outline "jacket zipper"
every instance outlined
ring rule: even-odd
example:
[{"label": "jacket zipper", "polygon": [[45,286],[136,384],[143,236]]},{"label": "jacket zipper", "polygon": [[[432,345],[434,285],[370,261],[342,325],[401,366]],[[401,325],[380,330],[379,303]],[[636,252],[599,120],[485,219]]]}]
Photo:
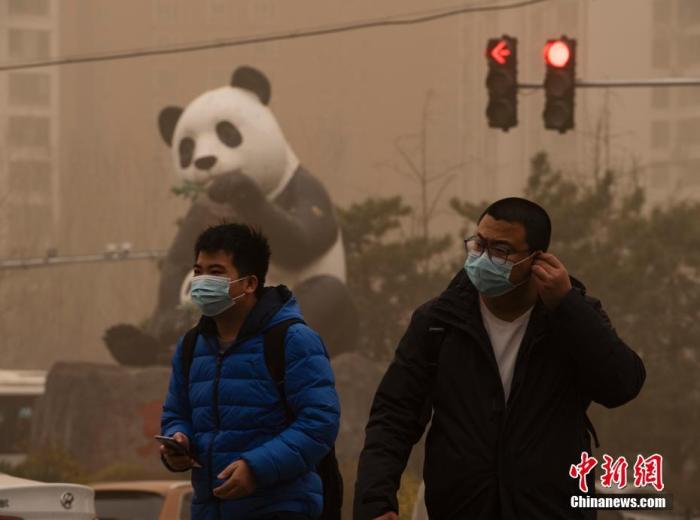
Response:
[{"label": "jacket zipper", "polygon": [[216,437],[218,435],[220,427],[220,419],[218,411],[219,390],[218,389],[219,385],[221,368],[223,356],[219,351],[216,356],[216,369],[214,387],[214,397],[213,402],[215,422],[215,431],[209,446],[208,454],[209,464],[209,483],[213,498],[217,504],[216,510],[218,518],[221,518],[220,502],[217,497],[213,493],[214,486],[213,463],[213,449]]},{"label": "jacket zipper", "polygon": [[[217,351],[216,356],[216,368],[214,386],[214,396],[213,403],[215,423],[215,428],[214,435],[209,445],[208,455],[209,463],[209,480],[210,488],[213,492],[214,485],[213,464],[213,449],[216,437],[218,435],[221,425],[219,411],[219,387],[221,376],[221,370],[223,362],[223,358],[235,349],[233,348],[250,337],[250,336],[235,341],[224,353]],[[214,500],[217,502],[217,517],[221,519],[221,502],[217,497],[213,495]],[[205,340],[210,347],[212,346],[205,337]]]}]

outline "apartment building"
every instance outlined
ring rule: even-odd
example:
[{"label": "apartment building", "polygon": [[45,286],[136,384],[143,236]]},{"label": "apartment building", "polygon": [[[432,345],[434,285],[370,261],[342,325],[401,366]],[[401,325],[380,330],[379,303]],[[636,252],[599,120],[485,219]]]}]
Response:
[{"label": "apartment building", "polygon": [[[53,236],[60,217],[59,181],[60,169],[58,158],[59,132],[59,110],[58,96],[60,73],[57,68],[15,70],[0,76],[0,135],[5,136],[0,142],[0,193],[2,220],[0,227],[0,251],[3,256],[19,255],[44,251],[53,246]],[[45,59],[56,54],[59,39],[57,3],[52,0],[6,0],[0,3],[0,59],[3,63],[24,62]]]}]

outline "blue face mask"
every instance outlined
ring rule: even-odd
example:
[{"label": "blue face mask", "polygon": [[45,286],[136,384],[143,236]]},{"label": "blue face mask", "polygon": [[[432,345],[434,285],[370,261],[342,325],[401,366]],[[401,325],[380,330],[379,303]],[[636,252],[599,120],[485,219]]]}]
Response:
[{"label": "blue face mask", "polygon": [[527,279],[517,285],[512,283],[510,279],[511,272],[514,266],[530,258],[532,254],[519,262],[515,263],[507,261],[503,265],[495,264],[486,252],[479,255],[469,254],[465,263],[464,268],[470,280],[479,292],[490,297],[497,297],[505,294],[528,281]]},{"label": "blue face mask", "polygon": [[245,296],[245,292],[240,295],[233,298],[229,295],[229,288],[232,283],[245,279],[248,276],[234,280],[230,280],[227,276],[199,275],[192,278],[191,285],[191,296],[192,300],[199,308],[204,316],[214,317],[222,313],[234,305],[239,298]]}]

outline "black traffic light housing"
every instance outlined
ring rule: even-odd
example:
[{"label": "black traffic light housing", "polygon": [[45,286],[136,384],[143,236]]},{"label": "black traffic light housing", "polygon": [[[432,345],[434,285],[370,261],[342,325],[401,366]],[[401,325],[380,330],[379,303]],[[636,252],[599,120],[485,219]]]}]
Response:
[{"label": "black traffic light housing", "polygon": [[575,77],[576,55],[576,40],[563,36],[561,38],[548,40],[543,51],[546,65],[546,73],[544,85],[545,93],[545,106],[543,114],[543,118],[546,129],[558,130],[561,134],[574,127],[575,103]]},{"label": "black traffic light housing", "polygon": [[489,98],[486,114],[490,128],[499,128],[505,131],[517,125],[517,39],[504,35],[500,38],[489,39],[486,54],[488,65],[488,72],[486,82]]}]

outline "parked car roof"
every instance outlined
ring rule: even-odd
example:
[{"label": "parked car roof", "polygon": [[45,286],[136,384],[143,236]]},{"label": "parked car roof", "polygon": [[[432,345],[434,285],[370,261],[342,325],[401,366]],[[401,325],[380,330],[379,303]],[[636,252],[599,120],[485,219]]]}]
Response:
[{"label": "parked car roof", "polygon": [[94,491],[97,514],[110,518],[131,518],[135,516],[160,520],[189,520],[192,489],[190,481],[156,480],[150,481],[129,481],[96,483],[92,485]]},{"label": "parked car roof", "polygon": [[191,486],[190,481],[162,480],[154,480],[150,481],[132,481],[110,482],[104,482],[89,484],[96,491],[108,491],[131,490],[135,490],[156,493],[161,495],[165,495],[172,490],[181,487],[187,487]]},{"label": "parked car roof", "polygon": [[2,473],[0,473],[0,487],[19,486],[32,485],[37,483],[37,481],[29,480]]},{"label": "parked car roof", "polygon": [[5,474],[0,474],[0,503],[3,507],[0,511],[4,516],[25,518],[29,520],[56,520],[60,519],[83,520],[92,520],[95,516],[94,490],[86,486],[67,483],[48,483],[15,477]]}]

